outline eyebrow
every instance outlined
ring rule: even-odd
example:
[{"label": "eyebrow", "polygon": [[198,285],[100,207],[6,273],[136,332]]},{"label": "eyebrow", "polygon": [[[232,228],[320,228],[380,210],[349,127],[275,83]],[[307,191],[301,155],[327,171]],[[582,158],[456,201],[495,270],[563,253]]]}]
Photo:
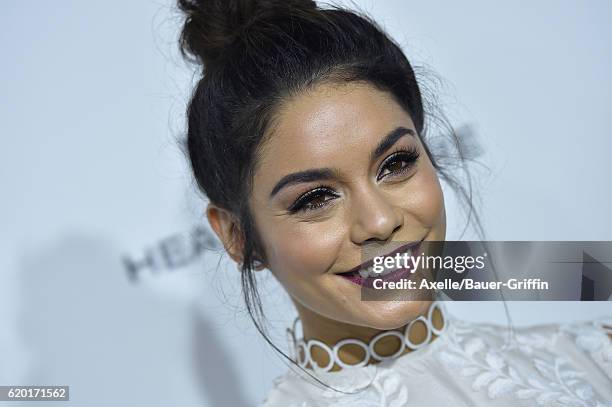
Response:
[{"label": "eyebrow", "polygon": [[402,137],[406,135],[416,136],[414,130],[403,127],[398,127],[393,130],[387,134],[387,135],[378,145],[371,155],[371,161],[375,161],[377,159],[381,156],[390,148]]},{"label": "eyebrow", "polygon": [[277,183],[270,194],[270,199],[276,194],[283,188],[290,185],[315,181],[320,180],[328,180],[334,178],[334,170],[327,168],[322,168],[318,169],[312,169],[300,172],[293,173],[285,176]]},{"label": "eyebrow", "polygon": [[[288,186],[296,184],[316,181],[333,179],[335,176],[335,171],[329,168],[321,168],[317,169],[312,169],[289,174],[283,177],[274,187],[270,194],[270,198],[274,197],[280,190]],[[372,152],[370,157],[373,162],[381,156],[399,140],[403,136],[408,135],[415,136],[415,131],[404,127],[398,127],[388,133]]]}]

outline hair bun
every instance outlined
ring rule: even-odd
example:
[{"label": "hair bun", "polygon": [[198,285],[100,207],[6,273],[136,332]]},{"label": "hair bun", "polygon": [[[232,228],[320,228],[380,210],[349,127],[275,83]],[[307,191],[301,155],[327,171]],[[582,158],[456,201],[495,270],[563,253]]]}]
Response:
[{"label": "hair bun", "polygon": [[178,8],[184,12],[186,17],[180,38],[180,47],[183,55],[192,57],[198,62],[208,66],[221,56],[224,49],[232,44],[240,34],[244,28],[259,16],[273,12],[289,12],[303,10],[317,10],[316,2],[312,0],[178,0]]}]

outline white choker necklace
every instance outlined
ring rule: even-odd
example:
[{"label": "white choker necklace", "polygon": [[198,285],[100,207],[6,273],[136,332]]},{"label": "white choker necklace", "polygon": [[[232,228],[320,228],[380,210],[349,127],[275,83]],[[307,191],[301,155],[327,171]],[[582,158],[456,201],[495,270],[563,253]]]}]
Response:
[{"label": "white choker necklace", "polygon": [[[426,316],[420,316],[408,324],[403,333],[399,331],[383,331],[377,335],[368,343],[358,339],[343,339],[330,348],[327,344],[315,339],[304,341],[304,339],[296,340],[295,333],[299,317],[294,321],[292,329],[287,329],[293,352],[293,358],[301,368],[306,368],[309,364],[315,371],[329,372],[336,365],[343,369],[366,366],[371,360],[382,361],[395,358],[403,354],[406,348],[416,350],[430,343],[434,334],[438,336],[448,327],[447,315],[442,301],[433,301],[429,308]],[[363,349],[364,357],[359,363],[349,364],[342,361],[339,356],[340,349],[347,345],[355,345]],[[382,356],[375,351],[376,344],[382,339],[387,337],[396,337],[400,343],[399,349],[391,355]],[[423,323],[426,330],[426,337],[421,343],[415,344],[410,339],[411,329],[419,322]],[[312,347],[317,347],[326,352],[329,360],[327,366],[320,366],[312,357]],[[433,313],[436,308],[440,311],[442,322],[442,327],[438,329],[433,324]]]}]

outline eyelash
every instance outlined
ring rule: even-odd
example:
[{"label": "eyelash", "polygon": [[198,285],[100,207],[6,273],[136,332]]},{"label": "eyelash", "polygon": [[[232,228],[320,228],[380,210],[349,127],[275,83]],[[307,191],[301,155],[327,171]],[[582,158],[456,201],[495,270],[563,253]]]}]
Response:
[{"label": "eyelash", "polygon": [[[420,155],[419,151],[416,147],[412,146],[408,148],[400,148],[396,150],[389,156],[384,160],[381,166],[383,169],[390,164],[396,162],[399,158],[407,164],[399,170],[394,173],[395,175],[402,174],[406,172],[412,168],[418,159]],[[377,181],[379,181],[384,177],[379,174],[377,177]]]},{"label": "eyelash", "polygon": [[311,190],[302,195],[290,206],[289,211],[291,213],[296,213],[298,212],[315,210],[326,205],[328,200],[324,201],[324,203],[316,205],[309,207],[310,203],[311,202],[318,197],[330,195],[336,198],[340,195],[335,193],[331,187],[326,185],[323,185],[313,190]]},{"label": "eyelash", "polygon": [[[296,199],[296,200],[289,208],[289,213],[306,212],[316,210],[325,206],[333,199],[340,196],[333,191],[333,188],[327,185],[322,185],[307,192]],[[420,155],[419,150],[415,147],[401,148],[395,151],[385,159],[381,165],[383,169],[389,165],[400,160],[407,164],[396,172],[382,176],[379,174],[377,177],[377,182],[389,175],[397,175],[404,174],[414,166]],[[331,199],[327,199],[322,203],[309,206],[314,199],[329,195],[334,197]]]}]

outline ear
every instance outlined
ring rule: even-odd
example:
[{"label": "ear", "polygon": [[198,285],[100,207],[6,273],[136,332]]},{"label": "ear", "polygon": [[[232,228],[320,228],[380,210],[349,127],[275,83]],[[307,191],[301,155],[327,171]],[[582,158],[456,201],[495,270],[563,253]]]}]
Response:
[{"label": "ear", "polygon": [[209,204],[206,210],[206,214],[209,222],[213,230],[221,241],[227,253],[235,262],[240,264],[242,261],[244,245],[243,235],[240,230],[238,219],[230,212],[213,204]]},{"label": "ear", "polygon": [[[209,222],[213,230],[221,241],[227,253],[236,263],[241,264],[243,260],[244,242],[244,236],[240,229],[240,224],[237,218],[230,212],[213,204],[209,204],[206,210],[206,214]],[[268,266],[256,256],[254,270],[260,271],[265,269]]]}]

